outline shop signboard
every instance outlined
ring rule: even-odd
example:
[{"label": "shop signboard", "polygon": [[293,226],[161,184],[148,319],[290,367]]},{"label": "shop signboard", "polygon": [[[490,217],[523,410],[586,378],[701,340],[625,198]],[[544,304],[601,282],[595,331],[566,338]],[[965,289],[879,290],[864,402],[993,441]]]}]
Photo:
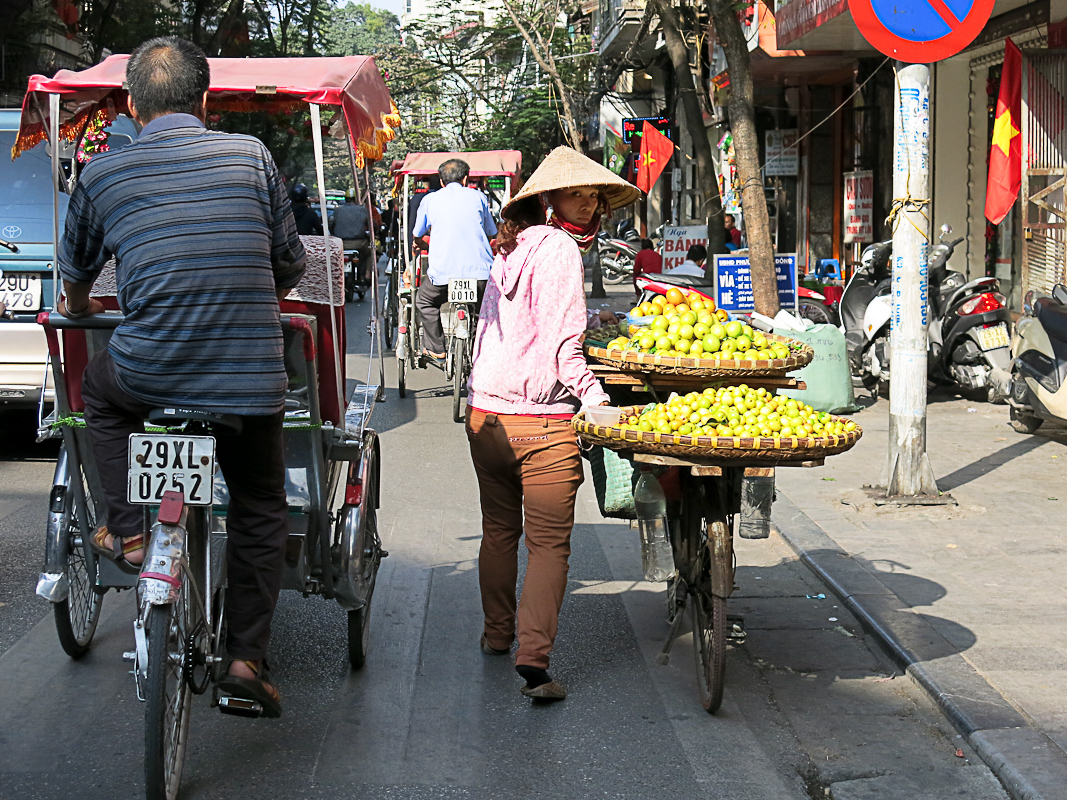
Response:
[{"label": "shop signboard", "polygon": [[685,260],[686,254],[690,246],[698,244],[707,247],[707,228],[704,224],[694,226],[665,226],[663,235],[662,250],[663,263],[661,268],[665,271],[680,266]]},{"label": "shop signboard", "polygon": [[[751,273],[748,255],[714,255],[713,264],[715,300],[719,308],[733,312],[750,312],[754,310],[754,299],[752,290]],[[797,259],[795,254],[780,254],[775,256],[775,268],[778,286],[779,304],[784,308],[796,309],[797,297]]]},{"label": "shop signboard", "polygon": [[647,122],[654,128],[668,138],[673,138],[671,130],[672,128],[672,121],[669,117],[661,116],[654,117],[626,118],[622,119],[622,137],[624,142],[628,144],[630,143],[634,134],[640,135],[643,128],[644,123]]},{"label": "shop signboard", "polygon": [[943,60],[960,52],[974,41],[989,19],[995,0],[953,0],[948,4],[939,0],[850,0],[848,8],[859,31],[869,43],[886,56],[909,63],[924,64]]},{"label": "shop signboard", "polygon": [[765,160],[764,173],[766,177],[779,176],[797,176],[799,171],[798,129],[783,129],[781,130],[767,130],[765,136]]},{"label": "shop signboard", "polygon": [[873,214],[873,172],[868,170],[844,173],[844,206],[843,223],[845,244],[872,242],[874,237]]}]

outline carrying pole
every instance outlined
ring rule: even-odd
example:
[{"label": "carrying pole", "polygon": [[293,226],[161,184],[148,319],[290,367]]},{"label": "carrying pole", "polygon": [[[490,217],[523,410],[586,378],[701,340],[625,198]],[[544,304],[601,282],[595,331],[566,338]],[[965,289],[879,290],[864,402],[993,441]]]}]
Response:
[{"label": "carrying pole", "polygon": [[928,283],[928,258],[930,238],[930,70],[928,64],[896,64],[893,208],[889,219],[893,232],[892,265],[891,376],[888,456],[882,482],[888,497],[939,496],[934,474],[926,452],[927,397],[927,332],[929,321]]}]

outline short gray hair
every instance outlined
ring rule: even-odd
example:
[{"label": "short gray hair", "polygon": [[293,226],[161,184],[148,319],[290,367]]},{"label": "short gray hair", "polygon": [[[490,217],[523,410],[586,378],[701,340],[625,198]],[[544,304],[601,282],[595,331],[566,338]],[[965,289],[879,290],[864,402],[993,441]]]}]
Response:
[{"label": "short gray hair", "polygon": [[441,164],[438,169],[438,174],[443,185],[455,182],[460,182],[469,175],[470,168],[468,163],[460,159],[454,158],[446,161]]},{"label": "short gray hair", "polygon": [[129,93],[140,117],[146,122],[168,113],[192,113],[200,108],[203,96],[210,86],[210,71],[206,55],[196,44],[177,37],[159,37],[144,42],[131,55],[126,66],[126,81]]}]

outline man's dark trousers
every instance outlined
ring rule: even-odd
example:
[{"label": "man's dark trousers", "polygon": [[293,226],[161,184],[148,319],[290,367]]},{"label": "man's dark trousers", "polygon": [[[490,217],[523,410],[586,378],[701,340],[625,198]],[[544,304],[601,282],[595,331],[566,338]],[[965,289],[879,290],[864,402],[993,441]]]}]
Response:
[{"label": "man's dark trousers", "polygon": [[[227,517],[227,648],[230,659],[262,661],[269,643],[271,621],[280,589],[288,531],[283,454],[283,411],[268,415],[242,417],[243,427],[239,435],[215,430],[217,457],[231,497]],[[108,531],[123,538],[144,533],[143,508],[127,503],[128,441],[130,434],[144,432],[144,418],[153,406],[127,394],[116,381],[114,364],[107,350],[93,358],[85,369],[83,383],[86,422],[108,510]]]},{"label": "man's dark trousers", "polygon": [[[423,347],[431,353],[445,353],[445,344],[440,309],[448,300],[448,284],[434,285],[427,278],[418,288],[415,304],[421,320]],[[480,279],[477,283],[477,301],[475,305],[475,316],[479,312],[487,281]]]}]

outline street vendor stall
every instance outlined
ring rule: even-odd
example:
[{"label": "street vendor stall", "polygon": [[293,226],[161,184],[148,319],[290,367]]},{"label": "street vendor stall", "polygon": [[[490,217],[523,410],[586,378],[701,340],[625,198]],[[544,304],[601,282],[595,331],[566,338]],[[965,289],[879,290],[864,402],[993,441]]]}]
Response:
[{"label": "street vendor stall", "polygon": [[[605,515],[639,519],[644,554],[654,556],[656,535],[670,539],[662,544],[671,569],[658,573],[646,563],[646,579],[667,579],[670,632],[659,661],[665,664],[688,607],[692,623],[701,704],[714,713],[722,702],[727,638],[745,636],[740,621],[727,620],[727,601],[734,589],[733,535],[736,528],[743,538],[767,538],[776,467],[821,465],[826,457],[850,449],[863,432],[850,420],[817,412],[802,403],[775,394],[776,389],[805,387],[787,374],[810,363],[814,351],[804,343],[756,330],[716,308],[711,297],[674,288],[635,309],[640,315],[614,326],[586,331],[584,347],[591,369],[620,400],[617,408],[585,409],[572,420],[578,436],[593,447],[590,459],[598,500]],[[651,395],[654,402],[637,404],[637,393]],[[658,479],[639,476],[642,470],[656,469]]]}]

